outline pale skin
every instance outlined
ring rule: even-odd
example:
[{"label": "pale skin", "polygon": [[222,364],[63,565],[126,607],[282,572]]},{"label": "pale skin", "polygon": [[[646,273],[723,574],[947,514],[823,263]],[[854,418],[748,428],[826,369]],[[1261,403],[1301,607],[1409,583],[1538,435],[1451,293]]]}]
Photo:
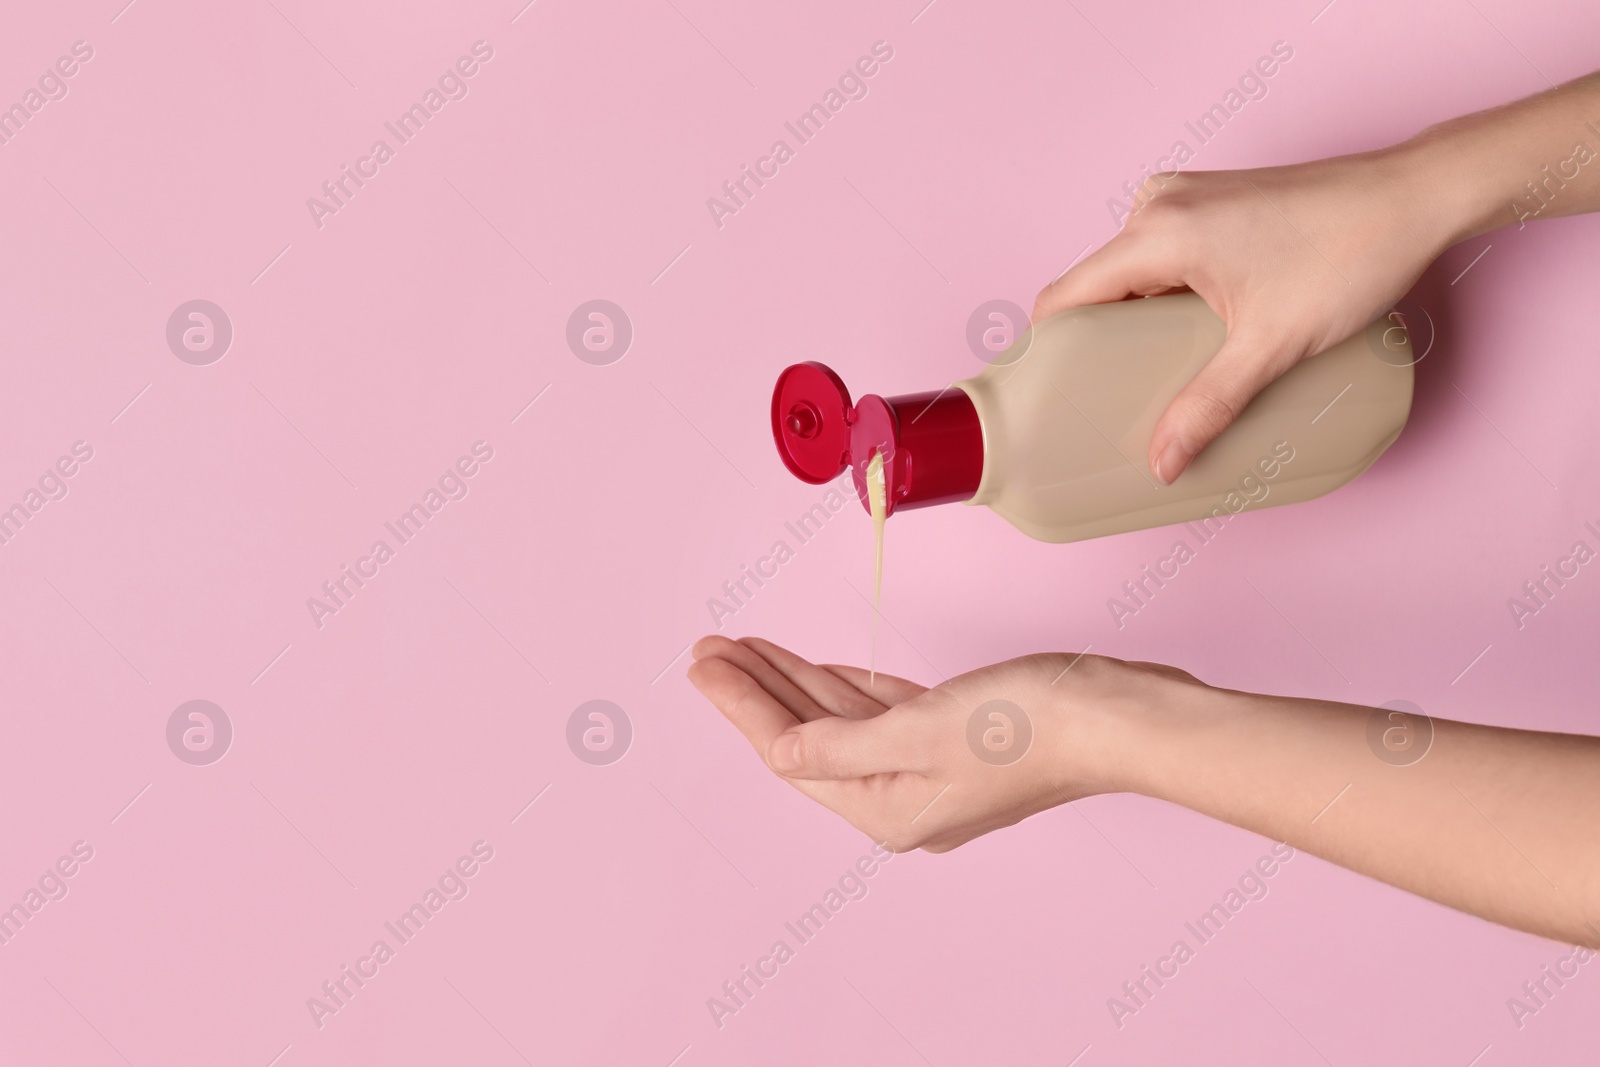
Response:
[{"label": "pale skin", "polygon": [[[1514,204],[1541,220],[1600,209],[1600,160],[1572,161],[1577,143],[1600,153],[1600,74],[1592,74],[1538,96],[1440,124],[1399,145],[1367,153],[1257,170],[1183,173],[1150,178],[1121,232],[1038,295],[1034,320],[1069,307],[1192,288],[1228,324],[1227,342],[1158,420],[1149,448],[1149,468],[1163,484],[1175,481],[1198,452],[1228,426],[1258,392],[1302,359],[1312,358],[1363,328],[1395,304],[1440,254],[1456,243],[1505,225],[1525,225]],[[1541,188],[1541,199],[1526,188],[1529,181]]]},{"label": "pale skin", "polygon": [[[689,679],[717,706],[776,774],[892,850],[942,852],[1060,804],[1099,794],[1131,792],[1179,804],[1484,919],[1565,942],[1600,948],[1600,738],[1432,720],[1432,743],[1399,756],[1371,736],[1400,725],[1418,746],[1425,723],[1338,702],[1249,694],[1207,685],[1177,668],[1069,653],[1028,655],[954,677],[934,688],[853,667],[815,665],[768,641],[711,636],[696,644]],[[1075,305],[1192,288],[1229,324],[1228,341],[1160,420],[1149,448],[1151,470],[1168,483],[1272,379],[1364,327],[1403,295],[1438,254],[1461,240],[1506,225],[1600,209],[1600,157],[1575,164],[1575,145],[1600,153],[1600,74],[1526,100],[1441,124],[1394,148],[1293,166],[1153,179],[1122,233],[1040,294],[1034,317]],[[1032,741],[1012,763],[981,758],[968,737],[975,711],[983,727],[1031,724]]]}]

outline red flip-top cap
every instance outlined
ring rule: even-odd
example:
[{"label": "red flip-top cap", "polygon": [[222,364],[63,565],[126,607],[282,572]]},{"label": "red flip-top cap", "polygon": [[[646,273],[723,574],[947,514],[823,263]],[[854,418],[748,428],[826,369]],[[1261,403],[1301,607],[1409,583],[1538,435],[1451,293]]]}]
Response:
[{"label": "red flip-top cap", "polygon": [[866,466],[874,452],[883,454],[888,511],[968,500],[975,494],[982,476],[984,454],[981,422],[968,395],[957,388],[885,398],[869,394],[853,405],[847,388],[836,373],[816,361],[785,368],[777,380],[772,399],[772,429],[779,453],[787,469],[806,482],[820,485],[850,469],[862,504],[870,510],[866,484]]}]

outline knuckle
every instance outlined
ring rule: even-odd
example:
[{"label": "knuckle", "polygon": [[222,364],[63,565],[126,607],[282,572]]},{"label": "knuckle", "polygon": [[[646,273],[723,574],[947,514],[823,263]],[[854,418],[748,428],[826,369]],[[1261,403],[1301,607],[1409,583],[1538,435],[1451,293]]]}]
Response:
[{"label": "knuckle", "polygon": [[920,847],[924,840],[922,836],[901,826],[880,829],[871,836],[887,850],[896,854],[903,854],[915,850]]},{"label": "knuckle", "polygon": [[893,847],[899,844],[899,828],[889,824],[881,817],[876,817],[863,824],[857,824],[856,828],[880,845],[894,853],[899,853],[900,849]]},{"label": "knuckle", "polygon": [[1170,226],[1186,217],[1189,212],[1189,200],[1181,189],[1160,185],[1156,179],[1150,179],[1139,191],[1139,205],[1129,219],[1130,224],[1137,223],[1145,228],[1157,226]]},{"label": "knuckle", "polygon": [[911,853],[924,845],[930,836],[902,819],[888,819],[879,816],[870,827],[860,827],[876,842],[897,855],[903,853]]},{"label": "knuckle", "polygon": [[1032,306],[1030,317],[1033,321],[1037,321],[1046,307],[1056,284],[1052,283],[1039,291]]},{"label": "knuckle", "polygon": [[1104,668],[1104,657],[1085,653],[1062,653],[1040,654],[1039,669],[1053,680],[1051,685],[1060,690],[1067,691],[1090,684],[1103,674]]},{"label": "knuckle", "polygon": [[801,732],[803,738],[800,749],[802,766],[830,776],[839,774],[856,762],[852,757],[854,748],[853,735],[844,731],[840,722],[831,720],[818,720]]},{"label": "knuckle", "polygon": [[1173,195],[1189,192],[1194,189],[1199,182],[1195,174],[1179,170],[1171,172],[1157,172],[1151,176],[1150,181],[1154,183],[1161,189]]},{"label": "knuckle", "polygon": [[804,731],[797,731],[793,752],[794,759],[800,768],[815,768],[819,762],[817,747],[814,740]]},{"label": "knuckle", "polygon": [[1239,406],[1229,399],[1214,392],[1199,392],[1190,397],[1188,404],[1191,423],[1197,425],[1206,433],[1214,435],[1233,423],[1239,413]]}]

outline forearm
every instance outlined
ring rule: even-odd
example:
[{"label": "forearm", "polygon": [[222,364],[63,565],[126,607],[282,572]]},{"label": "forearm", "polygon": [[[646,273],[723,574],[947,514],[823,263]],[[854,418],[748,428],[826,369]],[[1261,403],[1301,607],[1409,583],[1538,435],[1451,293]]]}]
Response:
[{"label": "forearm", "polygon": [[1527,221],[1600,210],[1600,72],[1519,101],[1438,124],[1390,151],[1409,173],[1419,210],[1434,215],[1442,228],[1444,246],[1508,225],[1526,225]]},{"label": "forearm", "polygon": [[[1415,763],[1403,764],[1411,756],[1381,758],[1382,743],[1369,741],[1369,719],[1380,716],[1377,732],[1404,726],[1374,709],[1320,701],[1261,696],[1185,685],[1167,706],[1146,708],[1122,719],[1110,751],[1124,753],[1111,777],[1129,791],[1163,799],[1292,845],[1371,877],[1490,920],[1568,942],[1600,946],[1600,739],[1493,728],[1434,719],[1431,747]],[[1420,738],[1422,721],[1409,724]]]}]

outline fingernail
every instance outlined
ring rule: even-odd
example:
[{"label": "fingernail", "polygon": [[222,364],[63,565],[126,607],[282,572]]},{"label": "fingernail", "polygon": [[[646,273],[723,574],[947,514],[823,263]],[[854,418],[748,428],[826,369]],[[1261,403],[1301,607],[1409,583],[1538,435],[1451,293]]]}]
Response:
[{"label": "fingernail", "polygon": [[1166,447],[1156,461],[1154,473],[1159,481],[1166,485],[1170,485],[1184,472],[1194,455],[1175,437]]},{"label": "fingernail", "polygon": [[768,759],[769,765],[778,773],[786,773],[798,770],[802,766],[799,753],[801,741],[799,737],[791,734],[782,734],[769,745]]}]

